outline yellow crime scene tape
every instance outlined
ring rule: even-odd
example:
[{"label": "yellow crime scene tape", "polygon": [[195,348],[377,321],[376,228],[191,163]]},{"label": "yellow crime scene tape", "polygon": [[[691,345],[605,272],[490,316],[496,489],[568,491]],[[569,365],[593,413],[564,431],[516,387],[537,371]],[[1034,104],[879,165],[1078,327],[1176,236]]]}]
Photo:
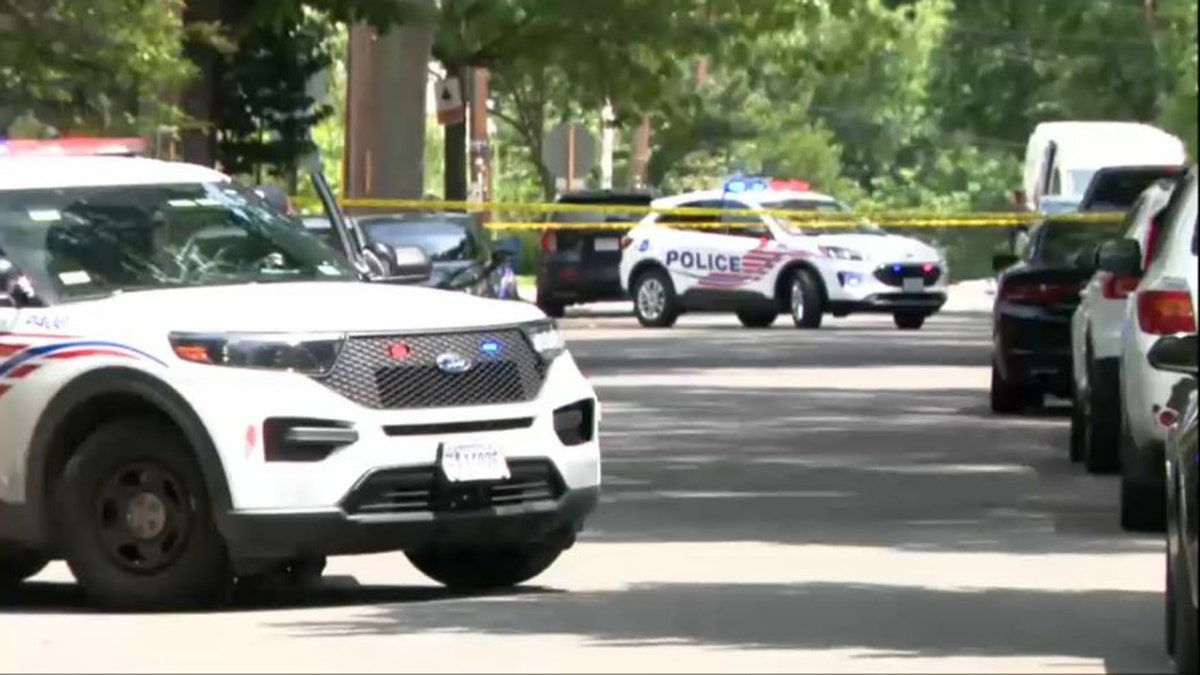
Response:
[{"label": "yellow crime scene tape", "polygon": [[[833,229],[858,227],[865,221],[881,227],[922,228],[968,227],[979,228],[1009,227],[1037,222],[1048,217],[1042,214],[1013,212],[952,214],[914,211],[832,213],[828,212],[761,209],[727,209],[684,207],[658,207],[626,205],[497,202],[446,200],[343,198],[338,201],[344,209],[482,212],[494,214],[608,214],[635,217],[626,222],[556,222],[552,220],[507,219],[497,218],[484,224],[487,229],[505,231],[577,230],[629,230],[642,217],[650,214],[715,218],[712,222],[661,223],[666,227],[685,227],[689,229],[739,229],[762,226],[755,223],[721,222],[715,219],[733,216],[771,216],[802,229]],[[1055,215],[1055,220],[1100,223],[1118,222],[1124,215],[1120,213],[1075,213]]]}]

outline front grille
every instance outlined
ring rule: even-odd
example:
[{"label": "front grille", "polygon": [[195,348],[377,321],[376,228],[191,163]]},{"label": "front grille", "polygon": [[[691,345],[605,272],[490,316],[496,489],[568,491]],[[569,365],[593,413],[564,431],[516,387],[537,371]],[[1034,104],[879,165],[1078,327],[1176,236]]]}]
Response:
[{"label": "front grille", "polygon": [[557,500],[566,489],[551,461],[540,459],[509,460],[511,477],[505,481],[462,485],[445,482],[436,467],[430,466],[383,470],[373,473],[358,485],[342,502],[342,507],[349,515],[380,515],[431,512],[436,513],[471,511],[494,507],[519,505],[537,501]]},{"label": "front grille", "polygon": [[927,269],[925,264],[909,264],[894,264],[882,265],[875,270],[874,275],[880,282],[893,287],[902,287],[904,278],[924,278],[924,286],[931,286],[937,283],[942,274],[942,270],[936,265],[929,265]]},{"label": "front grille", "polygon": [[[533,400],[539,393],[546,374],[545,365],[521,332],[515,329],[463,333],[379,336],[353,336],[347,342],[330,373],[316,379],[350,400],[372,409],[407,409],[519,403]],[[437,364],[440,355],[456,354],[473,361],[473,366],[465,372],[456,373],[443,371]],[[494,352],[485,353],[481,346],[487,342],[499,347]],[[404,354],[398,358],[393,352],[398,345],[402,345]]]}]

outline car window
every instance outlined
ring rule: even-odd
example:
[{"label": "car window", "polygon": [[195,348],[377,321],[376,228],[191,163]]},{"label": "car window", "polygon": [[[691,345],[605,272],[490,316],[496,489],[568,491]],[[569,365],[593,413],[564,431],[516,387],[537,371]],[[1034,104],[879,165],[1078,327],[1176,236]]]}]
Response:
[{"label": "car window", "polygon": [[[712,224],[721,222],[718,216],[711,214],[664,214],[655,219],[657,223],[666,224],[675,229],[690,231],[710,233],[717,233],[721,231],[713,227]],[[686,209],[723,209],[723,202],[719,200],[701,200],[677,205],[675,208]]]},{"label": "car window", "polygon": [[1125,228],[1121,222],[1088,222],[1064,222],[1047,224],[1035,248],[1034,259],[1038,262],[1046,264],[1060,264],[1069,263],[1073,258],[1087,247],[1120,237]]},{"label": "car window", "polygon": [[1183,220],[1179,213],[1186,207],[1191,191],[1186,182],[1180,180],[1167,203],[1155,218],[1158,225],[1158,232],[1151,240],[1146,256],[1146,264],[1147,268],[1161,257],[1162,253],[1166,250],[1166,243],[1171,237],[1172,229]]},{"label": "car window", "polygon": [[41,294],[57,302],[104,296],[119,292],[179,287],[306,280],[357,280],[357,272],[338,250],[330,248],[294,221],[275,211],[253,192],[224,182],[193,184],[87,187],[0,191],[0,256],[6,257],[31,278]]},{"label": "car window", "polygon": [[[851,210],[848,206],[836,200],[818,199],[785,199],[773,201],[763,201],[759,203],[763,208],[773,212],[773,217],[786,229],[792,234],[801,235],[806,234],[806,221],[810,221],[812,214],[850,214]],[[852,231],[861,233],[882,234],[883,230],[877,226],[865,220],[859,220],[845,223]],[[779,216],[778,212],[790,212],[808,214],[794,219]],[[809,226],[808,230],[814,229]]]},{"label": "car window", "polygon": [[470,219],[431,218],[427,219],[376,219],[359,221],[367,242],[383,242],[394,248],[419,247],[433,262],[462,261],[479,258],[485,250]]},{"label": "car window", "polygon": [[[747,213],[731,213],[722,215],[721,221],[731,226],[721,230],[725,234],[736,236],[759,239],[764,237],[774,239],[773,235],[768,226],[763,220],[761,216]],[[749,205],[736,200],[726,200],[722,202],[721,208],[733,211],[744,211],[752,209]]]}]

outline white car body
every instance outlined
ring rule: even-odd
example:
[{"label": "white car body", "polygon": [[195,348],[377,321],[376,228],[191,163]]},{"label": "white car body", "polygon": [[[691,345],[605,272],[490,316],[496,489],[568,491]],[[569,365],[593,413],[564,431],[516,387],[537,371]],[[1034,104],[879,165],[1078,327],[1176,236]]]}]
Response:
[{"label": "white car body", "polygon": [[[687,311],[735,311],[745,302],[757,303],[764,312],[787,312],[786,275],[801,264],[820,277],[824,299],[822,312],[840,316],[857,312],[917,312],[921,317],[937,312],[945,301],[946,263],[938,250],[916,239],[873,231],[848,232],[837,229],[803,229],[803,219],[795,220],[795,228],[770,213],[785,203],[812,204],[805,217],[813,217],[812,210],[845,217],[849,209],[828,195],[812,192],[773,190],[732,193],[718,190],[688,193],[656,200],[651,208],[717,208],[755,211],[756,215],[686,216],[650,214],[627,234],[620,266],[622,289],[631,294],[638,275],[652,266],[666,270]],[[880,279],[895,265],[913,273],[914,282],[906,287],[897,274],[891,285]],[[703,226],[715,221],[731,223],[726,230]],[[687,229],[687,222],[697,222],[696,229]],[[736,226],[748,222],[751,230]]]},{"label": "white car body", "polygon": [[[1109,297],[1105,294],[1105,285],[1110,285],[1111,275],[1105,272],[1098,272],[1080,292],[1081,301],[1073,316],[1071,329],[1073,374],[1077,391],[1088,390],[1088,366],[1090,361],[1119,358],[1121,351],[1122,326],[1125,317],[1128,294]],[[1143,251],[1147,247],[1153,219],[1162,211],[1170,197],[1170,190],[1159,186],[1153,186],[1144,193],[1126,216],[1127,229],[1123,237],[1137,241]]]},{"label": "white car body", "polygon": [[1027,143],[1023,184],[1029,210],[1040,211],[1042,199],[1081,199],[1097,170],[1113,166],[1156,165],[1181,166],[1188,161],[1185,144],[1180,138],[1147,124],[1111,121],[1055,121],[1041,123],[1036,126]]},{"label": "white car body", "polygon": [[[46,440],[80,419],[75,413],[108,391],[137,395],[179,426],[193,447],[213,501],[214,518],[234,564],[316,555],[402,550],[436,544],[443,535],[470,538],[511,527],[516,538],[577,529],[597,502],[601,477],[598,400],[543,313],[532,305],[479,298],[457,292],[365,282],[356,277],[164,288],[112,293],[77,299],[62,296],[71,284],[88,283],[88,272],[61,267],[73,261],[54,256],[57,272],[28,270],[34,287],[56,286],[46,307],[0,305],[0,555],[7,544],[45,552],[57,535],[46,516],[58,469]],[[226,176],[202,167],[137,158],[0,158],[0,212],[20,202],[14,191],[53,188],[199,186],[217,198],[233,185]],[[416,493],[409,504],[375,495],[375,503],[350,506],[374,480],[411,472],[453,480],[439,460],[454,448],[501,450],[512,479],[484,484],[490,495],[480,506],[449,513]],[[329,339],[338,350],[324,373],[196,362],[182,357],[173,333],[276,340]],[[304,461],[283,446],[269,458],[267,419],[308,442],[337,427],[324,458]],[[564,441],[555,424],[561,410],[579,404],[579,437]],[[23,237],[0,219],[0,257]],[[51,230],[64,214],[45,209],[30,215]]]},{"label": "white car body", "polygon": [[[1136,288],[1130,295],[1124,309],[1120,342],[1121,400],[1125,425],[1130,443],[1123,451],[1121,461],[1123,474],[1136,482],[1161,481],[1162,448],[1167,429],[1158,421],[1159,413],[1182,376],[1152,368],[1146,358],[1149,350],[1161,336],[1145,332],[1139,320],[1139,301],[1148,293],[1156,291],[1181,291],[1190,299],[1192,315],[1196,312],[1197,257],[1194,249],[1197,211],[1197,190],[1196,171],[1194,166],[1185,181],[1181,182],[1162,216],[1157,255],[1149,251],[1150,262]],[[1193,325],[1181,332],[1192,332]],[[1132,451],[1136,456],[1125,456]]]}]

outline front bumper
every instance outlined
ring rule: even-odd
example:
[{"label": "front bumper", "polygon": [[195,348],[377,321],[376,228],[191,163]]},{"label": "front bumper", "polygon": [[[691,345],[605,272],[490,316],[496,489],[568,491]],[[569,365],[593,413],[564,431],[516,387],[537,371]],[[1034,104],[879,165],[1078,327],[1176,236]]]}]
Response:
[{"label": "front bumper", "polygon": [[571,538],[582,529],[585,519],[598,505],[600,488],[594,486],[565,492],[558,499],[545,499],[514,505],[375,515],[350,515],[342,508],[302,511],[246,511],[229,513],[222,519],[221,528],[232,558],[242,564],[257,560],[279,560],[306,557],[413,550],[435,545],[499,545],[540,541],[552,538]]},{"label": "front bumper", "polygon": [[[884,273],[891,265],[874,262],[838,260],[823,275],[828,294],[830,311],[835,314],[915,312],[934,314],[947,302],[947,296],[943,273],[939,269],[935,275],[917,276],[920,265],[907,263],[898,265],[906,268],[905,272],[897,274]],[[911,276],[910,285],[906,286],[904,279]]]}]

